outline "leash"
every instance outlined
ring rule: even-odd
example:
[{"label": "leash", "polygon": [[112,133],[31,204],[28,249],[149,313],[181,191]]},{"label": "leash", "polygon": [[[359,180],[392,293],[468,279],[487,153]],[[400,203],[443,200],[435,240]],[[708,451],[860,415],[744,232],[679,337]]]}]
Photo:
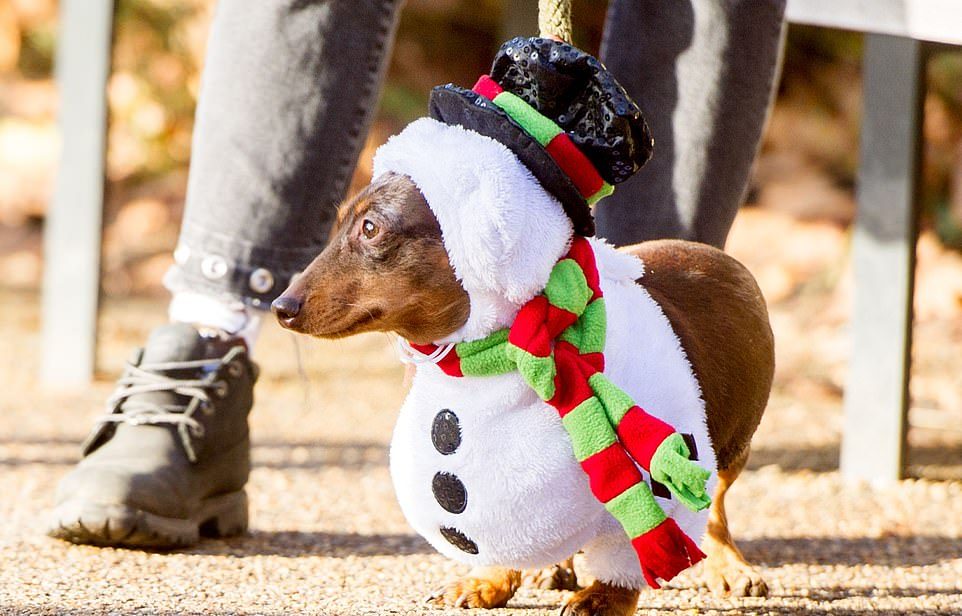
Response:
[{"label": "leash", "polygon": [[567,42],[572,42],[571,0],[539,0],[538,11],[538,24],[541,38],[553,38]]}]

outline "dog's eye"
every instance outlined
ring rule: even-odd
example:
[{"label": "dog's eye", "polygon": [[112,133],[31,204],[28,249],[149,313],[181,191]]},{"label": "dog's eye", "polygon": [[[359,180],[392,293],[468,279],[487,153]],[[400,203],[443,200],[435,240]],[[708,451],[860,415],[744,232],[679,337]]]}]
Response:
[{"label": "dog's eye", "polygon": [[368,219],[364,219],[362,223],[361,228],[362,233],[366,239],[370,239],[374,238],[379,232],[379,228],[376,223]]}]

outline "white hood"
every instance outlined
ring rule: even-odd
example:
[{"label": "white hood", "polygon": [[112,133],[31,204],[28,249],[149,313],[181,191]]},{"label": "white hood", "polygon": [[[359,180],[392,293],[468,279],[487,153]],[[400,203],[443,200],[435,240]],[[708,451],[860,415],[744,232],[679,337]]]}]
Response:
[{"label": "white hood", "polygon": [[468,322],[444,342],[454,342],[479,338],[510,325],[520,307],[543,290],[554,265],[568,250],[573,234],[573,226],[558,200],[545,190],[531,173],[507,147],[497,141],[459,126],[445,124],[429,118],[422,118],[412,123],[377,150],[374,159],[374,178],[390,171],[406,175],[417,185],[440,224],[445,247],[455,274],[469,295],[471,307]]}]

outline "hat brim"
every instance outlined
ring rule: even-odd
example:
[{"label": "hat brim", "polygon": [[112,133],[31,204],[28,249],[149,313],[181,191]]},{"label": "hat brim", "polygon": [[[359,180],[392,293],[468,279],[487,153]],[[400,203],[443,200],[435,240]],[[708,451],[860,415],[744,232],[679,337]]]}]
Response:
[{"label": "hat brim", "polygon": [[590,207],[571,180],[562,170],[543,146],[502,110],[486,98],[470,90],[449,84],[433,88],[429,104],[429,113],[431,117],[446,124],[458,125],[498,141],[508,148],[528,169],[545,189],[558,199],[573,224],[576,234],[592,237],[596,231]]}]

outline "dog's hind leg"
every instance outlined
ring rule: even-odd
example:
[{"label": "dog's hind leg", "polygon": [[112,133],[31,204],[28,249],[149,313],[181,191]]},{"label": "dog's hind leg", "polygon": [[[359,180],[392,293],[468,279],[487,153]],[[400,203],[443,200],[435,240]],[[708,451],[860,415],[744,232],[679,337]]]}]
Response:
[{"label": "dog's hind leg", "polygon": [[560,616],[627,616],[634,613],[637,605],[640,592],[636,589],[627,588],[595,580],[591,585],[575,593],[561,609]]},{"label": "dog's hind leg", "polygon": [[624,530],[614,519],[609,517],[606,527],[583,547],[585,571],[596,579],[592,584],[571,596],[562,609],[561,614],[565,616],[626,616],[634,613],[640,595],[639,591],[645,584],[636,554]]},{"label": "dog's hind leg", "polygon": [[427,601],[436,605],[463,608],[502,608],[514,595],[521,583],[521,571],[499,567],[475,567],[464,578],[448,583],[430,596]]},{"label": "dog's hind leg", "polygon": [[714,594],[718,595],[762,597],[768,595],[768,588],[760,574],[744,557],[734,543],[728,528],[728,523],[724,501],[726,492],[744,468],[750,451],[746,448],[727,468],[718,470],[718,481],[710,509],[707,533],[702,547],[707,555],[704,566],[705,583]]}]

